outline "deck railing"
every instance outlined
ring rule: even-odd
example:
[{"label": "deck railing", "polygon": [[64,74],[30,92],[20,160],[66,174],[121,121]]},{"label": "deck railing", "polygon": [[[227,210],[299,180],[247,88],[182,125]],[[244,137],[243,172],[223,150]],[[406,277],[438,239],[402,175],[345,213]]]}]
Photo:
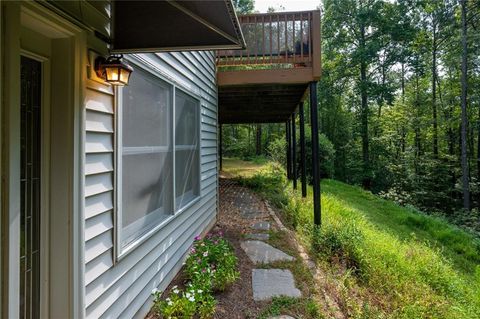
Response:
[{"label": "deck railing", "polygon": [[315,59],[320,60],[320,37],[320,15],[318,11],[305,11],[301,12],[270,13],[262,14],[253,14],[238,16],[246,44],[246,49],[242,50],[222,50],[217,52],[217,65],[222,66],[255,65],[264,64],[270,64],[289,65],[293,67],[314,66],[316,63]]}]

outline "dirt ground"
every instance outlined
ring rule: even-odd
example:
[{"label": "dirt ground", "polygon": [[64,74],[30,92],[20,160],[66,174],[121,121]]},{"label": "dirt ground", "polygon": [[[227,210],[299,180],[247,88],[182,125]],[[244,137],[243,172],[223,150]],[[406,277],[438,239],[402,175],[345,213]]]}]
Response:
[{"label": "dirt ground", "polygon": [[[234,247],[238,262],[240,274],[240,279],[227,291],[216,296],[218,303],[215,318],[219,319],[224,318],[241,319],[246,318],[256,318],[265,307],[267,303],[253,301],[253,295],[251,281],[251,276],[254,265],[249,259],[240,246],[241,241],[247,233],[251,232],[250,227],[255,222],[270,220],[268,211],[263,201],[259,200],[251,191],[237,185],[229,179],[221,179],[220,198],[220,207],[217,226],[225,231],[225,237],[231,242]],[[242,213],[258,212],[258,216],[254,218],[242,218]],[[272,227],[276,226],[271,223]]]},{"label": "dirt ground", "polygon": [[[220,178],[220,201],[219,214],[217,218],[217,223],[213,231],[221,229],[224,233],[225,238],[233,245],[238,261],[238,269],[240,273],[240,277],[226,292],[214,294],[217,301],[215,319],[242,319],[257,318],[265,307],[268,305],[268,302],[254,302],[251,282],[252,270],[255,266],[249,259],[240,246],[240,242],[244,239],[245,234],[252,232],[249,227],[256,222],[265,221],[270,221],[269,214],[264,202],[247,189],[237,185],[232,180]],[[181,270],[166,290],[168,293],[174,285],[183,287],[186,282]],[[254,217],[241,217],[251,212],[255,212]],[[152,319],[157,318],[154,314],[150,313],[146,319]],[[271,222],[271,226],[274,231],[275,224]]]}]

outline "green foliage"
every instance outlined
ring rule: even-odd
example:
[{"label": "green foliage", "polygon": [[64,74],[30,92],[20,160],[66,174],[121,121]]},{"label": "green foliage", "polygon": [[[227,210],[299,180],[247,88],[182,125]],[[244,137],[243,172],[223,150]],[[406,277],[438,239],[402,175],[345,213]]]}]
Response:
[{"label": "green foliage", "polygon": [[[480,222],[472,223],[477,213],[462,210],[462,174],[460,158],[462,145],[460,137],[460,70],[461,50],[457,50],[461,40],[460,2],[447,0],[436,1],[400,0],[344,1],[324,0],[322,22],[322,77],[318,86],[320,128],[332,143],[335,150],[334,177],[351,184],[362,184],[374,192],[379,193],[404,205],[414,206],[435,215],[439,214],[463,227],[480,231]],[[480,24],[480,7],[467,0],[468,38],[468,60],[473,62],[468,64],[468,119],[470,127],[466,142],[471,181],[469,185],[473,206],[479,208],[480,198],[478,183],[480,179],[479,150],[480,128],[479,124],[480,89],[480,70],[478,62],[480,47],[477,37]],[[371,181],[367,186],[365,180]]]},{"label": "green foliage", "polygon": [[153,311],[164,318],[169,319],[189,319],[193,318],[197,315],[200,319],[205,319],[212,318],[215,312],[216,301],[213,295],[213,291],[223,291],[234,282],[238,279],[240,273],[236,270],[237,266],[237,259],[229,242],[224,238],[221,232],[217,234],[209,234],[203,239],[197,236],[190,254],[185,263],[185,273],[190,281],[184,291],[175,286],[171,290],[167,298],[161,299],[162,293],[156,289],[152,293],[154,301]]},{"label": "green foliage", "polygon": [[194,283],[199,283],[204,289],[222,291],[238,279],[239,273],[236,269],[237,263],[237,259],[230,244],[224,239],[221,234],[210,234],[203,239],[197,238],[191,250],[190,255],[186,262],[185,268],[185,272],[188,278]]},{"label": "green foliage", "polygon": [[165,300],[161,299],[161,292],[156,290],[152,292],[154,299],[153,311],[158,314],[162,314],[163,318],[174,319],[184,319],[193,318],[197,313],[200,319],[205,319],[212,318],[215,311],[215,305],[216,303],[214,297],[207,291],[197,288],[193,284],[189,284],[186,291],[182,291],[176,286],[172,287],[171,293],[169,295]]},{"label": "green foliage", "polygon": [[269,144],[267,148],[267,152],[269,157],[273,162],[281,164],[284,167],[286,167],[286,150],[287,144],[285,138],[278,138],[273,141],[273,142]]},{"label": "green foliage", "polygon": [[271,167],[244,181],[245,185],[253,187],[281,208],[285,223],[294,228],[303,242],[310,245],[312,251],[318,258],[319,265],[326,272],[341,268],[344,278],[344,296],[356,295],[356,300],[349,299],[346,305],[349,316],[362,318],[478,318],[480,313],[480,240],[440,219],[425,215],[413,209],[401,207],[363,190],[327,179],[322,182],[322,229],[313,226],[312,198],[302,199],[300,194],[291,190],[291,186],[282,179],[274,177],[279,168]]},{"label": "green foliage", "polygon": [[323,318],[320,313],[318,307],[314,301],[310,299],[302,299],[280,296],[282,297],[274,297],[270,306],[265,310],[261,313],[258,319],[265,319],[270,318],[274,316],[278,316],[283,315],[286,311],[290,312],[294,312],[298,309],[302,309],[302,311],[306,316],[302,318],[309,319],[309,318],[316,319]]},{"label": "green foliage", "polygon": [[[322,134],[319,134],[319,164],[321,176],[323,178],[332,178],[334,175],[334,168],[335,150],[333,145],[326,135]],[[311,146],[311,133],[308,125],[307,127],[306,138],[306,155],[307,175],[310,182],[312,181],[312,162],[311,153],[312,155]]]},{"label": "green foliage", "polygon": [[269,196],[269,200],[274,204],[278,206],[283,206],[288,204],[288,197],[282,192],[278,191],[278,185],[286,185],[285,170],[281,165],[277,163],[272,163],[265,168],[261,170],[261,173],[254,174],[252,177],[237,177],[238,181],[243,185],[253,189],[265,195],[268,194]]},{"label": "green foliage", "polygon": [[238,14],[245,14],[252,13],[254,9],[255,6],[253,5],[255,4],[254,0],[233,0],[233,3],[236,9]]}]

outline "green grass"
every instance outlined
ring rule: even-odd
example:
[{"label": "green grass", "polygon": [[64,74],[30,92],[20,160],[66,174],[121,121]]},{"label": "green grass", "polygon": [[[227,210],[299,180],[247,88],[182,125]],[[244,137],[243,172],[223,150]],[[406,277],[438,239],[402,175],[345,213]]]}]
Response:
[{"label": "green grass", "polygon": [[232,158],[223,158],[222,173],[229,177],[250,177],[260,170],[266,167],[268,163],[264,158],[259,157],[251,161],[245,161],[240,159]]},{"label": "green grass", "polygon": [[240,179],[244,184],[256,190],[281,209],[284,222],[295,231],[301,242],[308,247],[327,276],[336,281],[339,303],[347,316],[357,318],[480,318],[480,242],[478,238],[449,224],[444,220],[421,214],[417,211],[399,206],[356,187],[332,180],[322,181],[322,229],[313,226],[312,189],[308,189],[309,197],[303,200],[299,191],[292,191],[290,183],[285,181],[284,172],[277,166],[271,165]]}]

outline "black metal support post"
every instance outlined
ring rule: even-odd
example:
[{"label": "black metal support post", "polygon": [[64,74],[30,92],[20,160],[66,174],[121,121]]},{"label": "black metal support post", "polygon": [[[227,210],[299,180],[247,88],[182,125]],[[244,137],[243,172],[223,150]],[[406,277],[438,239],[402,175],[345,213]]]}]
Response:
[{"label": "black metal support post", "polygon": [[302,101],[299,106],[299,111],[300,133],[300,157],[301,175],[301,179],[302,197],[306,197],[307,195],[306,169],[306,163],[305,140],[305,126],[304,109],[304,105]]},{"label": "black metal support post", "polygon": [[292,133],[292,173],[293,185],[293,189],[297,189],[297,167],[296,146],[296,125],[295,121],[296,117],[295,111],[292,115],[292,121],[291,119],[292,127],[291,125]]},{"label": "black metal support post", "polygon": [[286,123],[286,154],[287,174],[287,178],[290,179],[291,179],[291,144],[290,125],[290,121],[289,119]]},{"label": "black metal support post", "polygon": [[220,171],[224,170],[223,169],[223,139],[222,124],[220,124],[219,127],[219,163]]},{"label": "black metal support post", "polygon": [[312,150],[312,162],[313,184],[314,217],[314,224],[321,226],[321,196],[320,181],[319,158],[319,139],[318,135],[319,131],[318,124],[318,117],[317,90],[317,82],[310,82],[310,114],[311,128]]}]

